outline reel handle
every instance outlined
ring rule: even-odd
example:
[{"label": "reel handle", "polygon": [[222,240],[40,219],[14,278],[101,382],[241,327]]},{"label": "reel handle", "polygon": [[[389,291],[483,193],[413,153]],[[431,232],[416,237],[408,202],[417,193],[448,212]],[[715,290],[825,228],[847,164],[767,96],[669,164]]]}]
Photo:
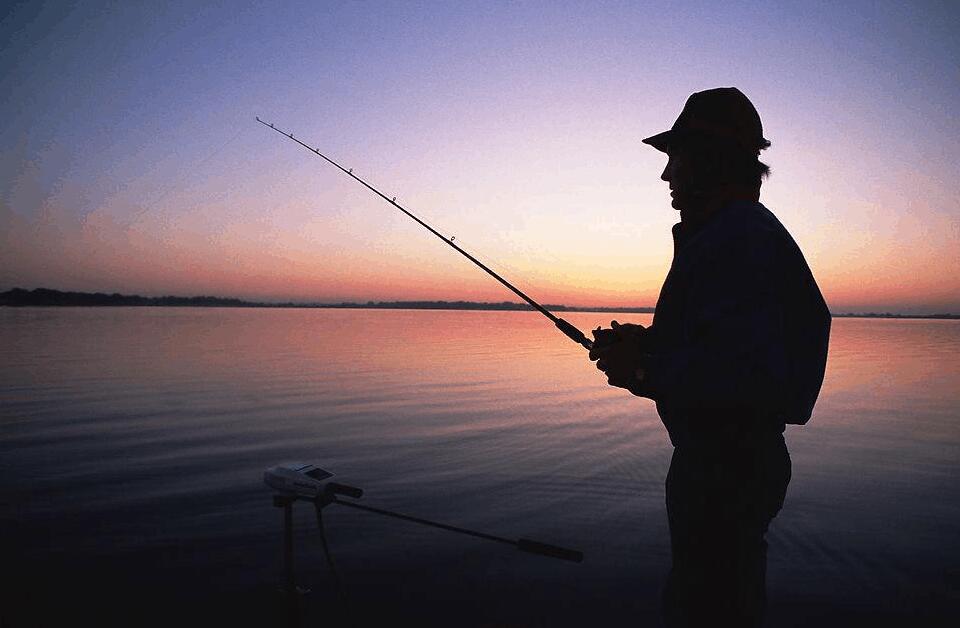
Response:
[{"label": "reel handle", "polygon": [[597,348],[616,344],[620,339],[615,330],[611,329],[605,329],[598,327],[597,329],[592,331],[594,338],[593,345]]}]

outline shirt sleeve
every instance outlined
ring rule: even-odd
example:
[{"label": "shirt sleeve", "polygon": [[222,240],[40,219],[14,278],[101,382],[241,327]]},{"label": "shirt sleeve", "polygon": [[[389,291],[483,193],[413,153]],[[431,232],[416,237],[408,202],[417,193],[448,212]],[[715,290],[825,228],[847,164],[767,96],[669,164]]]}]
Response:
[{"label": "shirt sleeve", "polygon": [[730,244],[700,262],[691,273],[685,306],[684,327],[680,338],[674,346],[657,346],[646,363],[646,375],[641,394],[659,401],[666,401],[676,408],[751,409],[777,413],[783,408],[790,370],[788,362],[784,304],[781,294],[783,284],[788,281],[783,252],[773,237],[761,237]]}]

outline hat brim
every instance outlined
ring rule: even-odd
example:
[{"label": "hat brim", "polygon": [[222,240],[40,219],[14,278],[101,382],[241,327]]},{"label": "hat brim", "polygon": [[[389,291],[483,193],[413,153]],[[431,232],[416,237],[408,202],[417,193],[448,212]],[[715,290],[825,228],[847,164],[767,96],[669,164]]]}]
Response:
[{"label": "hat brim", "polygon": [[667,153],[670,145],[671,141],[675,139],[675,131],[671,129],[647,138],[643,139],[642,142],[649,145],[662,152]]}]

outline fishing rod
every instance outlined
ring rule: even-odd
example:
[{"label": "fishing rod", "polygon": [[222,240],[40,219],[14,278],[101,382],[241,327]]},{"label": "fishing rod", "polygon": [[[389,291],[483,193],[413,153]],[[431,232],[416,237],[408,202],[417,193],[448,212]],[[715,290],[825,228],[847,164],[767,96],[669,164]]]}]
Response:
[{"label": "fishing rod", "polygon": [[552,321],[558,329],[568,337],[588,350],[592,348],[593,344],[580,330],[570,323],[552,313],[510,283],[498,274],[455,243],[453,238],[447,238],[425,222],[396,202],[396,197],[389,197],[368,182],[353,173],[352,169],[345,168],[329,157],[320,152],[318,148],[313,147],[298,139],[291,133],[284,132],[273,124],[264,121],[257,116],[257,121],[302,146],[317,156],[322,158],[399,210],[479,267],[535,309]]}]

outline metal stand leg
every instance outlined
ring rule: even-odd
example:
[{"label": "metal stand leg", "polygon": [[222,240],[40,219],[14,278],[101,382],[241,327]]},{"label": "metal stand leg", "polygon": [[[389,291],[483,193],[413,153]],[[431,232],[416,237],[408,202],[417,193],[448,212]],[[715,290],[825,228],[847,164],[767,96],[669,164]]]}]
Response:
[{"label": "metal stand leg", "polygon": [[283,508],[283,572],[281,589],[284,593],[301,595],[309,592],[309,590],[299,587],[295,584],[293,541],[293,503],[298,500],[295,496],[273,495],[273,506]]},{"label": "metal stand leg", "polygon": [[283,548],[283,588],[286,593],[291,594],[296,592],[296,587],[294,577],[293,529],[292,508],[294,500],[287,498],[278,498],[282,502],[284,521]]},{"label": "metal stand leg", "polygon": [[273,506],[283,509],[283,531],[282,582],[280,590],[284,597],[287,617],[286,625],[292,628],[301,626],[301,597],[308,593],[309,589],[298,587],[295,582],[293,542],[293,504],[298,499],[294,496],[278,495],[274,494],[273,499]]}]

